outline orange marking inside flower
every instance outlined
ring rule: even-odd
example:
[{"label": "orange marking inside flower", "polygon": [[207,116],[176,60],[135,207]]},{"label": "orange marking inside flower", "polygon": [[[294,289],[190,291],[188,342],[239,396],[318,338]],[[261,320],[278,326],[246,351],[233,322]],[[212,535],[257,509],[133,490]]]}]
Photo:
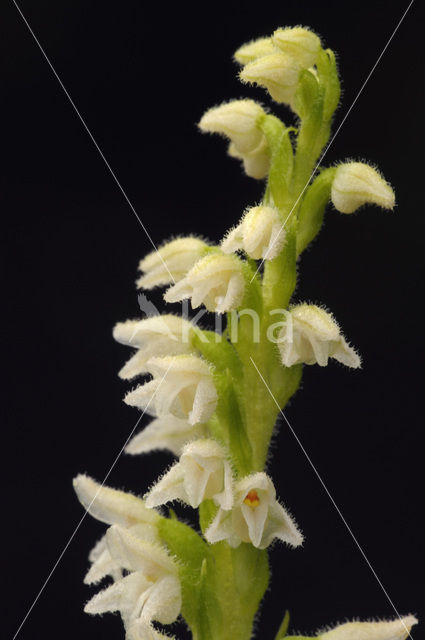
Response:
[{"label": "orange marking inside flower", "polygon": [[247,505],[251,507],[256,507],[260,504],[260,500],[258,494],[256,490],[250,490],[246,496],[243,502]]}]

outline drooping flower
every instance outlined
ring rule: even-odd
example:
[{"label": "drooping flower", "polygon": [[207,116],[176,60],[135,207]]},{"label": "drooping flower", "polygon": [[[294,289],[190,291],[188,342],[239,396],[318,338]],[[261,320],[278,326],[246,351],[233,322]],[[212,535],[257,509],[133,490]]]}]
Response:
[{"label": "drooping flower", "polygon": [[192,343],[192,332],[193,326],[187,319],[170,314],[165,315],[158,315],[140,320],[129,320],[116,324],[113,331],[114,338],[122,344],[137,348],[136,352],[119,372],[120,377],[124,379],[130,379],[142,374],[147,373],[146,364],[150,358],[156,356],[175,355],[193,352]]},{"label": "drooping flower", "polygon": [[302,363],[309,365],[317,363],[321,366],[327,366],[329,357],[335,359],[347,366],[354,368],[360,367],[361,363],[360,358],[353,348],[349,346],[341,332],[339,327],[332,315],[316,305],[301,304],[294,307],[287,313],[277,341],[282,363],[287,367]]},{"label": "drooping flower", "polygon": [[357,621],[349,622],[339,625],[332,629],[319,633],[317,637],[323,640],[404,640],[409,636],[411,629],[418,621],[412,614],[392,621],[384,621],[362,622]]},{"label": "drooping flower", "polygon": [[208,433],[207,425],[201,424],[192,425],[185,419],[178,418],[171,414],[169,414],[154,420],[135,436],[130,441],[124,451],[129,454],[141,454],[156,450],[170,450],[175,456],[180,456],[184,445],[190,441],[206,437]]},{"label": "drooping flower", "polygon": [[245,290],[245,281],[242,269],[242,262],[235,256],[230,256],[219,253],[209,255],[199,260],[182,280],[168,289],[164,296],[165,302],[177,302],[190,297],[193,309],[203,304],[210,311],[220,313],[235,310],[241,305]]},{"label": "drooping flower", "polygon": [[395,205],[395,198],[394,191],[377,170],[367,164],[359,162],[349,162],[338,165],[331,189],[331,199],[336,209],[341,212],[348,214],[353,212],[363,205],[368,203],[375,204],[385,209],[393,209]]},{"label": "drooping flower", "polygon": [[267,259],[271,260],[277,256],[281,251],[285,242],[285,234],[282,221],[277,210],[273,207],[261,205],[248,209],[239,224],[229,232],[222,242],[221,246],[223,253],[230,253],[241,249],[245,251],[250,258],[257,259]]},{"label": "drooping flower", "polygon": [[261,57],[247,64],[238,75],[243,82],[257,84],[267,89],[274,100],[279,103],[292,104],[299,81],[300,68],[292,57],[281,52],[277,52]]},{"label": "drooping flower", "polygon": [[164,417],[170,414],[182,419],[186,419],[190,425],[207,422],[215,410],[217,402],[217,394],[210,367],[207,362],[194,355],[180,355],[160,358],[151,358],[146,365],[148,371],[154,376],[153,380],[144,384],[127,394],[124,401],[129,405],[148,410],[150,414],[160,417]]},{"label": "drooping flower", "polygon": [[[107,524],[116,524],[129,529],[136,536],[147,541],[154,542],[158,539],[156,525],[160,517],[158,513],[146,507],[144,501],[129,493],[103,486],[88,476],[81,474],[74,479],[73,484],[78,498],[87,511],[95,518]],[[109,552],[106,542],[106,536],[103,536],[91,551],[89,557],[91,566],[83,581],[87,584],[97,583],[107,575],[111,575],[115,579],[119,579],[122,575],[120,566]]]},{"label": "drooping flower", "polygon": [[302,68],[308,68],[313,66],[316,62],[321,45],[320,38],[309,29],[302,27],[295,27],[291,28],[281,28],[276,30],[272,37],[273,44],[284,53],[291,56],[296,63]]},{"label": "drooping flower", "polygon": [[270,478],[263,472],[258,472],[241,479],[234,487],[234,502],[232,510],[226,510],[221,507],[205,534],[206,538],[211,544],[225,539],[231,547],[237,547],[242,542],[249,542],[258,548],[263,549],[270,545],[276,537],[291,546],[295,547],[302,544],[303,537],[292,518],[277,500],[274,486]]},{"label": "drooping flower", "polygon": [[137,281],[137,288],[149,289],[180,281],[189,270],[201,256],[208,246],[204,241],[195,237],[189,236],[178,238],[169,242],[147,255],[139,264],[139,270],[145,273]]},{"label": "drooping flower", "polygon": [[163,624],[170,624],[178,617],[181,607],[181,589],[177,566],[164,547],[142,540],[127,529],[114,525],[107,530],[106,543],[111,556],[120,568],[129,573],[108,587],[94,596],[86,605],[85,612],[92,614],[119,611],[130,636],[139,631],[147,632],[152,621],[157,621]]},{"label": "drooping flower", "polygon": [[146,496],[146,506],[155,507],[174,500],[181,500],[196,509],[205,499],[212,499],[224,509],[230,509],[233,503],[232,486],[232,470],[225,450],[216,441],[209,439],[193,441],[185,446],[179,461],[155,484]]}]

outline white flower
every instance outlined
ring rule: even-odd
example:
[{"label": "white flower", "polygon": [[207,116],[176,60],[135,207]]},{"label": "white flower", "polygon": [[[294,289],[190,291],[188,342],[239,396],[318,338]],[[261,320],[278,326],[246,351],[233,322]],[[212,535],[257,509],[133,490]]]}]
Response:
[{"label": "white flower", "polygon": [[222,313],[236,309],[242,304],[245,288],[245,281],[242,270],[242,262],[235,256],[228,256],[221,254],[212,254],[200,259],[189,272],[184,279],[168,289],[164,296],[165,302],[177,302],[187,298],[191,299],[192,308],[196,308],[203,304],[210,311]]},{"label": "white flower", "polygon": [[206,243],[198,238],[189,236],[176,239],[163,245],[163,246],[147,255],[139,264],[139,270],[146,273],[137,280],[137,288],[149,289],[179,281],[195,263],[203,253],[207,247]]},{"label": "white flower", "polygon": [[362,622],[350,622],[339,625],[332,629],[319,634],[318,638],[325,640],[405,640],[408,636],[413,625],[417,624],[418,620],[411,614],[402,618],[392,621]]},{"label": "white flower", "polygon": [[384,179],[376,169],[364,163],[358,162],[351,162],[340,164],[337,168],[331,189],[331,198],[334,205],[337,210],[343,213],[351,213],[366,203],[372,203],[386,209],[393,209],[395,204],[395,196],[391,187]]},{"label": "white flower", "polygon": [[361,363],[360,358],[353,348],[348,345],[332,315],[324,310],[314,305],[301,304],[292,308],[285,316],[285,322],[279,334],[278,341],[278,346],[283,364],[287,367],[302,363],[309,365],[317,363],[321,366],[326,366],[330,357],[335,359],[347,366],[354,368],[360,367]]},{"label": "white flower", "polygon": [[169,450],[177,456],[181,455],[183,446],[189,441],[205,437],[208,432],[206,425],[202,424],[192,425],[185,419],[181,419],[169,414],[154,420],[135,436],[132,439],[126,447],[125,452],[129,454],[137,454],[146,453],[155,450]]},{"label": "white flower", "polygon": [[192,442],[185,446],[179,461],[155,484],[146,496],[146,506],[155,507],[174,500],[181,500],[196,509],[205,499],[214,499],[223,509],[230,509],[233,503],[232,486],[232,471],[225,450],[214,440],[203,439]]},{"label": "white flower", "polygon": [[254,83],[264,87],[268,90],[272,98],[277,102],[291,104],[295,95],[299,79],[300,68],[291,56],[280,52],[264,56],[253,61],[246,65],[242,70],[239,77],[243,82]]},{"label": "white flower", "polygon": [[234,57],[236,61],[242,65],[244,65],[256,59],[276,52],[276,48],[271,37],[264,37],[249,42],[243,45],[235,52]]},{"label": "white flower", "polygon": [[270,168],[270,158],[268,145],[265,138],[260,144],[260,145],[252,151],[248,153],[241,153],[232,142],[228,148],[228,154],[232,157],[241,160],[243,163],[245,173],[249,176],[256,179],[262,179],[266,177]]},{"label": "white flower", "polygon": [[92,614],[99,614],[110,611],[120,611],[126,629],[132,629],[132,633],[140,622],[143,626],[154,620],[164,624],[170,624],[178,617],[181,607],[181,589],[176,564],[163,547],[142,540],[135,536],[127,529],[114,525],[108,531],[106,535],[106,542],[110,555],[121,568],[130,573],[93,597],[86,605],[85,612]]},{"label": "white flower", "polygon": [[290,55],[301,68],[307,68],[311,67],[315,64],[321,45],[319,37],[308,29],[301,27],[295,27],[293,28],[282,28],[275,31],[272,38],[274,44],[284,53]]},{"label": "white flower", "polygon": [[189,321],[171,314],[158,315],[140,320],[128,320],[114,326],[113,335],[118,342],[138,349],[119,372],[119,376],[124,379],[130,379],[147,372],[146,363],[152,357],[156,356],[175,355],[192,352],[191,337],[193,326]]},{"label": "white flower", "polygon": [[218,133],[224,135],[230,139],[238,151],[244,153],[250,152],[257,148],[264,138],[264,135],[258,127],[258,120],[266,114],[260,105],[254,101],[249,99],[243,100],[235,100],[210,109],[204,115],[199,123],[199,127],[203,132]]},{"label": "white flower", "polygon": [[281,251],[285,241],[285,234],[282,221],[277,210],[273,207],[261,205],[248,209],[238,226],[231,230],[224,239],[221,244],[221,248],[224,253],[230,253],[242,249],[246,252],[248,256],[254,259],[274,259]]},{"label": "white flower", "polygon": [[[158,539],[156,525],[160,517],[157,513],[146,507],[143,500],[130,494],[103,486],[98,483],[88,476],[81,474],[74,479],[73,484],[77,496],[81,503],[92,516],[101,521],[108,524],[117,524],[130,529],[139,538],[152,542]],[[121,578],[121,570],[119,565],[111,556],[106,544],[105,535],[95,546],[90,553],[89,560],[92,565],[83,581],[88,584],[96,583],[109,574],[115,579]]]},{"label": "white flower", "polygon": [[160,417],[166,416],[170,413],[178,418],[187,419],[190,425],[207,422],[215,410],[217,402],[217,394],[209,365],[199,357],[190,355],[182,355],[150,359],[146,365],[149,372],[153,375],[154,379],[138,387],[125,397],[125,402],[131,406],[147,409],[153,415]]},{"label": "white flower", "polygon": [[257,548],[264,549],[276,538],[294,547],[302,545],[303,537],[295,523],[287,512],[276,499],[275,488],[270,478],[263,472],[258,472],[241,479],[234,487],[234,506],[230,511],[220,508],[215,518],[205,533],[206,538],[211,544],[226,539],[230,546],[237,547],[242,542],[250,542]]}]

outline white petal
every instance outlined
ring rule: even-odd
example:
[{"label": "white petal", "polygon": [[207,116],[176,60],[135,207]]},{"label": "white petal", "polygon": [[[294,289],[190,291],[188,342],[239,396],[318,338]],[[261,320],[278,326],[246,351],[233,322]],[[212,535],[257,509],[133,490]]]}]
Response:
[{"label": "white petal", "polygon": [[205,437],[208,431],[207,427],[202,424],[192,426],[187,420],[178,418],[170,414],[159,418],[155,419],[133,438],[127,446],[125,452],[129,454],[137,454],[146,453],[155,450],[169,450],[177,456],[180,455],[183,447],[188,441]]},{"label": "white petal", "polygon": [[147,598],[139,615],[143,619],[147,621],[153,620],[163,624],[170,624],[176,620],[180,612],[182,603],[180,582],[177,576],[165,576],[154,583],[151,587]]},{"label": "white petal", "polygon": [[165,574],[170,573],[174,574],[176,570],[174,562],[165,549],[157,545],[147,542],[141,540],[127,530],[115,525],[109,528],[107,534],[107,545],[112,557],[118,561],[123,568],[129,571],[142,571],[147,575],[152,576],[156,578]]},{"label": "white petal", "polygon": [[239,225],[230,230],[222,241],[221,246],[222,251],[226,254],[229,254],[237,251],[243,248],[243,238],[242,234],[243,228],[242,224]]},{"label": "white petal", "polygon": [[150,508],[165,504],[170,501],[177,500],[185,501],[186,495],[183,484],[183,468],[177,463],[170,468],[170,469],[152,488],[146,496],[146,505]]},{"label": "white petal", "polygon": [[120,579],[122,575],[121,569],[119,563],[111,557],[109,551],[105,548],[103,552],[94,560],[92,565],[84,579],[84,584],[95,584],[102,580],[105,576],[110,575],[116,580]]},{"label": "white petal", "polygon": [[103,486],[99,484],[88,476],[81,474],[74,479],[73,485],[79,499],[82,504],[92,516],[103,522],[110,524],[119,524],[123,526],[130,526],[139,522],[156,523],[160,516],[155,512],[147,508],[142,500],[130,494]]}]

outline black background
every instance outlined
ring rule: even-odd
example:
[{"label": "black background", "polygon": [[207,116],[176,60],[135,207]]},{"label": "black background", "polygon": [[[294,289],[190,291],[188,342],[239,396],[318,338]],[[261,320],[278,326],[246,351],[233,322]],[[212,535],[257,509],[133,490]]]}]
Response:
[{"label": "black background", "polygon": [[[2,123],[0,192],[2,217],[3,381],[2,421],[3,429],[3,582],[11,599],[2,633],[11,638],[83,514],[70,486],[72,477],[83,470],[102,481],[138,417],[137,411],[121,403],[127,386],[115,374],[129,353],[111,339],[114,322],[139,315],[134,283],[138,260],[152,248],[11,1],[6,1],[1,12],[1,85]],[[350,217],[329,210],[323,232],[301,263],[297,299],[327,304],[365,360],[362,372],[337,366],[306,368],[303,386],[286,413],[400,614],[419,613],[423,603],[422,559],[423,397],[423,241],[424,231],[422,157],[422,38],[418,1],[411,9],[327,154],[325,165],[347,157],[375,162],[395,187],[398,204],[394,214],[370,207]],[[215,3],[175,3],[21,0],[21,8],[156,244],[175,234],[198,232],[218,242],[246,206],[260,201],[262,184],[243,176],[238,163],[226,157],[223,140],[199,135],[195,125],[206,108],[228,99],[248,96],[268,102],[263,92],[240,85],[231,55],[244,41],[270,33],[278,26],[301,24],[312,26],[338,54],[345,95],[334,124],[339,125],[407,6],[407,1]],[[307,539],[302,551],[276,546],[272,552],[273,586],[262,608],[258,637],[272,639],[286,607],[292,612],[292,629],[303,633],[345,618],[396,615],[289,430],[283,425],[276,440],[270,470],[280,495],[298,521]],[[19,638],[123,638],[119,616],[89,617],[81,611],[92,590],[82,584],[88,552],[105,527],[86,517],[21,631]],[[107,484],[142,493],[172,458],[162,453],[146,457],[120,457]],[[273,104],[273,110],[288,122],[291,118],[284,108]],[[176,625],[178,638],[186,633]]]}]

